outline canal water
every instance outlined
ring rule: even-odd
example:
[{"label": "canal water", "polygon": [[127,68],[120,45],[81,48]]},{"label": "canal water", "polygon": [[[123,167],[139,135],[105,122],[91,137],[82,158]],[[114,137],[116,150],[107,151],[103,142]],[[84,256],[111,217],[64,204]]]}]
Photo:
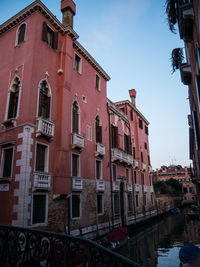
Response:
[{"label": "canal water", "polygon": [[138,228],[132,232],[127,246],[122,248],[118,252],[130,258],[142,266],[147,267],[179,267],[180,262],[178,255],[180,248],[185,244],[191,243],[196,245],[200,247],[200,221],[188,219],[184,214],[184,212],[177,215],[170,215],[162,219],[158,220],[154,223],[150,223],[142,227]]}]

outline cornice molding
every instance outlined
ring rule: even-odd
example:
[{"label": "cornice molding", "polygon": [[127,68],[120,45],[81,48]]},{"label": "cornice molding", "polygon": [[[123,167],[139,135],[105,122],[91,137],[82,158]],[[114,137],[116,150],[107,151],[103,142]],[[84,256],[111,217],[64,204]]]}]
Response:
[{"label": "cornice molding", "polygon": [[124,104],[128,104],[132,109],[133,107],[133,109],[146,123],[147,125],[151,124],[149,122],[139,110],[128,100],[122,100],[124,101],[120,101],[113,103],[117,106],[118,105]]},{"label": "cornice molding", "polygon": [[2,24],[0,26],[0,36],[4,34],[6,32],[10,30],[17,25],[21,23],[28,17],[34,13],[36,12],[40,12],[62,35],[67,34],[72,37],[73,40],[75,40],[79,37],[73,29],[69,26],[65,27],[51,12],[40,0],[36,0],[31,4],[12,17],[8,20]]},{"label": "cornice molding", "polygon": [[88,61],[101,76],[107,81],[111,80],[110,79],[109,75],[106,73],[96,61],[82,45],[76,40],[75,42],[74,40],[74,48]]},{"label": "cornice molding", "polygon": [[107,99],[108,106],[111,111],[125,121],[127,124],[128,125],[130,124],[128,119],[127,115],[116,106],[115,103],[114,103],[109,99]]}]

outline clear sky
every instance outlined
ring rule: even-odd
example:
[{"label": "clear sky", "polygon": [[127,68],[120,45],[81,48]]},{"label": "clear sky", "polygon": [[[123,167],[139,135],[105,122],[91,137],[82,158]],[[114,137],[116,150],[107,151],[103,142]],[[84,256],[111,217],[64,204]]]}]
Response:
[{"label": "clear sky", "polygon": [[[165,13],[165,0],[99,0],[74,0],[76,4],[77,10],[74,23],[74,28],[80,37],[79,41],[100,64],[111,77],[111,81],[108,82],[108,97],[113,101],[129,99],[128,89],[135,88],[137,92],[136,105],[149,121],[151,160],[153,168],[158,168],[162,165],[176,164],[189,165],[189,155],[188,127],[187,116],[189,112],[188,87],[183,85],[180,80],[180,75],[179,71],[171,76],[170,54],[173,48],[179,47],[183,47],[183,43],[179,38],[178,34],[172,34],[168,29]],[[31,0],[0,0],[0,25],[12,16],[31,3]],[[43,0],[42,1],[60,21],[61,19],[60,4],[60,0]]]}]

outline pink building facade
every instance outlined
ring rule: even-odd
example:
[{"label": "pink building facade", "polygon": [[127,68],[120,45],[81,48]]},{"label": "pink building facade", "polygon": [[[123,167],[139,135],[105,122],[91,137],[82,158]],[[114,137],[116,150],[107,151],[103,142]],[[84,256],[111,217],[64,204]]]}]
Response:
[{"label": "pink building facade", "polygon": [[[72,0],[61,0],[61,10],[63,14],[63,22],[59,22],[55,17],[40,1],[37,0],[0,26],[1,67],[0,116],[1,125],[0,134],[0,223],[26,227],[43,227],[54,231],[69,232],[75,235],[89,235],[97,230],[102,232],[106,231],[111,223],[118,224],[129,224],[137,215],[135,204],[135,184],[133,180],[133,171],[145,173],[145,183],[150,189],[149,178],[150,165],[146,164],[148,153],[137,142],[146,143],[148,148],[148,138],[147,134],[139,132],[137,119],[138,113],[146,126],[148,123],[135,107],[134,112],[135,119],[131,122],[129,118],[118,109],[119,105],[112,104],[117,114],[110,115],[110,102],[107,98],[106,84],[110,78],[107,74],[88,52],[81,45],[77,40],[78,36],[73,29],[73,17],[76,12],[76,6]],[[114,198],[114,193],[111,167],[114,163],[113,154],[111,128],[117,123],[120,134],[126,134],[126,148],[124,148],[124,136],[119,137],[119,147],[127,152],[129,159],[128,163],[117,165],[117,173],[121,180],[128,176],[128,190],[132,195],[126,196],[125,190],[120,189],[124,197]],[[135,135],[136,158],[139,166],[133,166],[132,140]],[[147,168],[139,162],[140,150],[144,150],[144,160]],[[118,204],[119,214],[113,215]],[[142,184],[138,174],[137,184]],[[129,203],[129,211],[127,211],[127,203]],[[118,114],[120,118],[118,125]]]}]

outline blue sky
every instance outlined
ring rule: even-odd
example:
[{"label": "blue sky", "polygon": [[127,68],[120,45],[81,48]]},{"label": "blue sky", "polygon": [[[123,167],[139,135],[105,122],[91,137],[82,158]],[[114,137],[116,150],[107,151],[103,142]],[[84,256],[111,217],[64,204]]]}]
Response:
[{"label": "blue sky", "polygon": [[[111,81],[108,82],[108,97],[113,101],[117,101],[129,98],[128,90],[135,88],[137,92],[136,105],[149,121],[151,160],[154,169],[163,165],[176,164],[189,165],[188,138],[188,127],[187,116],[189,112],[188,87],[183,85],[180,80],[180,75],[179,71],[171,76],[170,54],[172,49],[178,47],[183,47],[183,43],[179,38],[178,34],[172,34],[168,29],[165,13],[165,0],[144,0],[140,1],[136,0],[75,0],[77,11],[74,23],[74,28],[80,37],[79,41],[91,54],[100,64],[111,77]],[[13,1],[1,0],[0,5],[1,15],[0,20],[0,24],[31,3],[31,0],[23,0]],[[60,4],[60,0],[43,0],[43,2],[60,21],[61,19]]]}]

